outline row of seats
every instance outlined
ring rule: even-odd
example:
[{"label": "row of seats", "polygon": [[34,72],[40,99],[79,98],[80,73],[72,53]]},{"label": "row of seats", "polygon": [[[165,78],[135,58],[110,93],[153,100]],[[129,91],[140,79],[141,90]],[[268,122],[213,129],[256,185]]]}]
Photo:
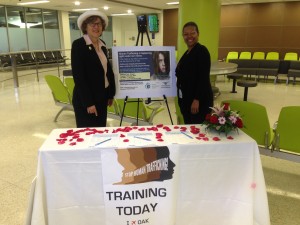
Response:
[{"label": "row of seats", "polygon": [[[124,99],[114,99],[114,102],[112,106],[108,108],[109,117],[119,120],[124,120],[125,122],[129,122],[133,124],[137,122],[141,124],[146,125],[152,124],[154,117],[159,113],[164,110],[164,106],[159,102],[152,102],[151,104],[147,104],[141,99],[128,99],[124,112],[124,116],[122,117],[123,113],[124,103]],[[65,77],[63,82],[58,76],[50,75],[46,75],[45,79],[48,85],[51,90],[52,94],[55,104],[61,107],[61,108],[55,117],[54,122],[56,122],[60,114],[65,110],[73,110],[72,101],[72,95],[75,84],[72,76]],[[136,121],[137,108],[138,106],[139,103],[139,110],[138,121]]]},{"label": "row of seats", "polygon": [[[234,51],[229,51],[226,58],[226,62],[229,62],[229,60],[234,59],[254,59],[261,60],[259,59],[274,60],[279,60],[279,53],[277,52],[269,52],[266,54],[263,52],[254,52],[252,56],[252,52],[244,51],[239,54],[238,52]],[[294,52],[288,52],[286,53],[285,54],[283,60],[291,60],[296,61],[300,60],[298,57],[298,53]]]},{"label": "row of seats", "polygon": [[224,100],[223,103],[230,103],[230,107],[232,110],[239,111],[243,119],[243,122],[245,126],[241,129],[247,134],[255,140],[256,140],[257,144],[273,150],[284,150],[297,153],[300,153],[300,147],[298,127],[300,127],[300,120],[295,119],[300,115],[300,106],[287,106],[282,108],[279,115],[278,120],[272,128],[270,125],[269,120],[265,106],[256,103],[234,100]]},{"label": "row of seats", "polygon": [[22,52],[14,54],[10,54],[0,55],[0,67],[4,68],[12,66],[12,57],[14,56],[16,63],[17,66],[24,66],[37,65],[46,64],[61,63],[65,64],[66,62],[66,57],[62,55],[62,51],[56,50],[58,51],[46,51],[26,52]]},{"label": "row of seats", "polygon": [[260,76],[264,76],[264,79],[268,78],[268,76],[273,76],[275,77],[274,82],[276,83],[277,82],[278,74],[287,74],[287,78],[286,83],[289,84],[290,78],[293,78],[293,84],[295,84],[297,76],[298,77],[300,77],[300,61],[268,60],[264,59],[260,60],[246,59],[232,59],[228,61],[234,63],[238,65],[237,69],[237,73],[245,75],[253,75],[257,76],[258,80]]}]

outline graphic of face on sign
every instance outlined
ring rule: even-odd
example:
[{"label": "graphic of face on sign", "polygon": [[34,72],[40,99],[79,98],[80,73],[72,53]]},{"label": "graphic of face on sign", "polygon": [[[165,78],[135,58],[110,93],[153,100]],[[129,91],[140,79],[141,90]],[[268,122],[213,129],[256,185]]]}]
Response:
[{"label": "graphic of face on sign", "polygon": [[118,157],[118,161],[123,168],[122,175],[122,180],[116,184],[132,184],[143,183],[153,181],[162,181],[172,179],[174,171],[175,164],[171,161],[170,156],[170,152],[167,146],[161,146],[157,147],[145,147],[139,148],[117,149],[116,150]]}]

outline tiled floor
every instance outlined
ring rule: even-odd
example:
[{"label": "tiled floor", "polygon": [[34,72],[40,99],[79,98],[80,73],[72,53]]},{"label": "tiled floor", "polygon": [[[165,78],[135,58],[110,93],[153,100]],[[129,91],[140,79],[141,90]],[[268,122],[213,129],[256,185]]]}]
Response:
[{"label": "tiled floor", "polygon": [[[14,89],[13,80],[2,81],[11,76],[11,73],[0,72],[0,164],[0,225],[19,225],[24,223],[26,213],[30,184],[36,172],[38,149],[52,129],[57,128],[75,127],[74,116],[72,112],[63,112],[56,123],[53,122],[54,116],[59,109],[54,103],[50,92],[43,78],[43,74],[57,74],[57,70],[53,70],[40,74],[40,80],[38,83],[35,75],[27,75],[20,78],[20,85],[18,89]],[[262,155],[261,157],[267,186],[271,219],[272,225],[300,225],[300,163],[293,162]],[[288,105],[300,105],[300,84],[286,86],[284,80],[278,84],[260,82],[257,87],[249,89],[249,93],[248,100],[262,104],[266,106],[272,124],[277,120],[281,107]],[[231,94],[231,82],[220,75],[216,84],[221,89],[221,95],[216,99],[216,103],[226,99],[243,99],[243,88],[237,87],[238,94]],[[154,123],[169,123],[167,111],[166,110],[155,118]],[[175,111],[173,99],[169,99],[169,104],[174,122],[175,120]],[[19,75],[29,74],[29,71],[19,71]],[[115,121],[110,121],[111,125],[118,126],[119,123]]]}]

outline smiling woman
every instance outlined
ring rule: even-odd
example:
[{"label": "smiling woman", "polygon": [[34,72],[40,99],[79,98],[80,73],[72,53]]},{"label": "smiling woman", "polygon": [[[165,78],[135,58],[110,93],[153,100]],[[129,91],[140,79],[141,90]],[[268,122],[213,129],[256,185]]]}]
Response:
[{"label": "smiling woman", "polygon": [[88,11],[79,16],[77,23],[84,35],[80,38],[74,41],[72,45],[71,58],[72,69],[75,85],[73,93],[73,104],[77,127],[105,127],[107,118],[107,106],[111,106],[112,104],[115,93],[115,84],[114,75],[109,61],[106,47],[104,42],[99,39],[108,24],[108,19],[106,15],[99,11]]}]

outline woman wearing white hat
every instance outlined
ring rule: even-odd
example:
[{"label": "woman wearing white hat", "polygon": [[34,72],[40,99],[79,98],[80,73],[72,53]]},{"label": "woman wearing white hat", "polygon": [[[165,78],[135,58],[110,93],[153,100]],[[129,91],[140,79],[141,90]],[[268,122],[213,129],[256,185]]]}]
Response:
[{"label": "woman wearing white hat", "polygon": [[107,105],[112,105],[115,92],[115,81],[113,72],[107,56],[107,50],[104,42],[99,39],[108,24],[108,19],[106,15],[99,11],[88,11],[79,16],[77,23],[84,36],[74,41],[72,45],[71,58],[72,71],[75,83],[73,95],[73,105],[75,113],[77,127],[106,127],[107,111]]}]

